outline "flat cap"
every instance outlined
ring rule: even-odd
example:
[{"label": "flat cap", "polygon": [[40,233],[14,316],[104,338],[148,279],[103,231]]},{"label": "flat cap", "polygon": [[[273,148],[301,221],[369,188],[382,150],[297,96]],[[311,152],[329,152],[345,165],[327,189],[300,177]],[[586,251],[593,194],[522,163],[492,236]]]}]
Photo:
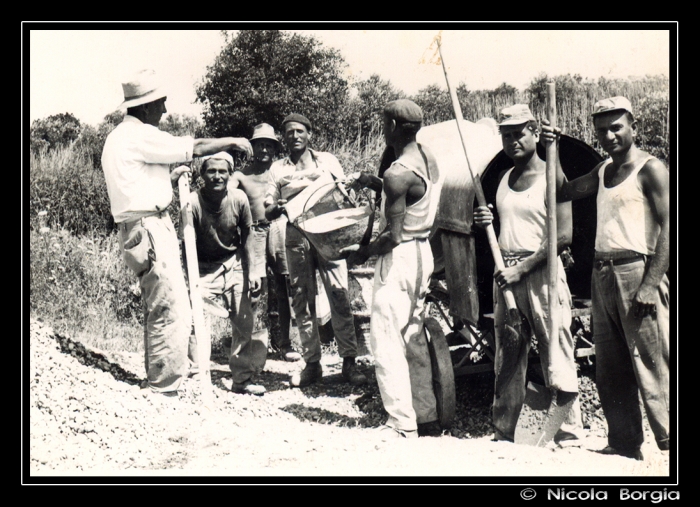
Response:
[{"label": "flat cap", "polygon": [[400,99],[398,100],[392,101],[385,105],[383,112],[388,118],[404,122],[423,122],[423,113],[420,107],[412,101],[407,99]]},{"label": "flat cap", "polygon": [[312,130],[312,126],[310,121],[304,116],[300,114],[296,113],[292,113],[285,117],[282,123],[282,126],[289,122],[295,122],[299,123],[303,125],[310,131]]},{"label": "flat cap", "polygon": [[633,114],[632,106],[629,100],[622,96],[614,96],[616,97],[607,98],[599,101],[594,104],[594,109],[592,116],[616,110],[625,110],[632,114]]},{"label": "flat cap", "polygon": [[519,125],[532,121],[536,121],[530,110],[529,106],[525,104],[515,104],[515,105],[502,109],[500,113],[498,126]]}]

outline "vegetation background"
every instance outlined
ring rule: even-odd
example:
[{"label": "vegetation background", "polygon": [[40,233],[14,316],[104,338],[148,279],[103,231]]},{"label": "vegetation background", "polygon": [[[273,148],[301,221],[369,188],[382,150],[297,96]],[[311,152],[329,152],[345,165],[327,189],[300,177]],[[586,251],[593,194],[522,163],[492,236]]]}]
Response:
[{"label": "vegetation background", "polygon": [[[37,120],[30,126],[29,149],[30,314],[51,324],[58,333],[69,333],[89,345],[105,350],[142,351],[142,314],[138,281],[122,262],[100,161],[105,138],[124,116],[122,112],[109,113],[98,126],[83,124],[69,112]],[[276,127],[288,112],[304,112],[315,126],[313,147],[336,154],[347,174],[361,170],[376,171],[384,147],[381,135],[381,111],[384,103],[407,95],[377,74],[360,81],[348,82],[343,76],[344,60],[336,50],[327,48],[314,38],[269,30],[240,31],[235,37],[225,32],[226,44],[197,87],[198,100],[203,104],[203,118],[169,113],[158,127],[175,135],[251,137],[253,125],[265,121]],[[528,103],[537,118],[545,118],[545,83],[552,78],[556,82],[558,122],[566,134],[581,139],[602,153],[593,136],[590,112],[597,99],[623,94],[632,101],[638,123],[637,145],[669,164],[669,80],[666,75],[592,80],[576,75],[548,76],[540,73],[521,91],[505,82],[493,90],[469,90],[461,83],[456,90],[466,120],[475,121],[485,117],[496,118],[500,108],[517,103]],[[409,97],[423,108],[426,125],[453,119],[450,98],[444,86],[434,84]],[[177,223],[177,194],[170,211]],[[236,159],[239,166],[246,162]]]}]

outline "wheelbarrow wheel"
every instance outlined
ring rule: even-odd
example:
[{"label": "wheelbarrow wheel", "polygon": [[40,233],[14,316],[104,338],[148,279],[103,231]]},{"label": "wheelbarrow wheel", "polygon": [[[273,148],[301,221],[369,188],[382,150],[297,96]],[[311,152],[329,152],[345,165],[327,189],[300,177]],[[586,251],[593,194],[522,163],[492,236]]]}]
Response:
[{"label": "wheelbarrow wheel", "polygon": [[454,378],[454,372],[449,349],[445,336],[438,322],[433,318],[426,318],[424,324],[425,329],[428,336],[428,346],[431,359],[434,393],[436,398],[439,421],[442,428],[446,429],[450,428],[454,420],[456,407],[456,400]]}]

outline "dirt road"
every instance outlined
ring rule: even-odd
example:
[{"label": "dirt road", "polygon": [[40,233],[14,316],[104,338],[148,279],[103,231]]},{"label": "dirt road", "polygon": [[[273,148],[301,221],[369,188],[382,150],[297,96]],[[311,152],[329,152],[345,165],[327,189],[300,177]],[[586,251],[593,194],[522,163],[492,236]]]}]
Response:
[{"label": "dirt road", "polygon": [[187,392],[180,397],[142,396],[137,382],[144,377],[142,357],[137,354],[109,354],[88,350],[68,337],[58,337],[40,322],[30,322],[29,422],[30,430],[29,464],[31,476],[54,475],[82,476],[97,475],[142,476],[153,475],[204,475],[241,477],[270,477],[271,482],[287,482],[281,477],[294,476],[337,478],[339,482],[401,482],[400,476],[441,476],[440,482],[487,482],[498,476],[513,477],[512,483],[519,484],[518,477],[540,476],[552,477],[553,483],[573,477],[634,476],[668,477],[670,457],[657,450],[648,427],[643,462],[591,452],[605,446],[604,425],[594,423],[581,448],[535,448],[492,441],[488,418],[488,393],[471,384],[459,384],[458,422],[453,430],[439,437],[382,441],[376,428],[385,416],[370,365],[364,366],[371,379],[367,386],[353,387],[341,382],[339,356],[324,357],[324,384],[312,388],[292,389],[287,385],[288,374],[301,366],[270,358],[260,380],[269,390],[263,397],[234,394],[225,388],[230,379],[227,364],[212,363],[216,397],[211,411],[200,408],[197,382],[189,380]]}]

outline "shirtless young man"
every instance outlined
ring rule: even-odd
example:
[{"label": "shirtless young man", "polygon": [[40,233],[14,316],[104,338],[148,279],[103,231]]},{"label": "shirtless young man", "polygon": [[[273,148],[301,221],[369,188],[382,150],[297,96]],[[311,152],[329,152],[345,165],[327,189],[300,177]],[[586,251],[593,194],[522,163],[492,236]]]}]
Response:
[{"label": "shirtless young man", "polygon": [[[286,217],[284,215],[277,219],[270,221],[266,220],[264,203],[269,177],[268,171],[273,162],[274,157],[281,147],[270,124],[263,123],[255,126],[253,135],[250,140],[253,150],[253,163],[232,174],[229,184],[231,188],[239,188],[244,191],[248,198],[252,215],[251,238],[255,254],[250,267],[251,271],[261,279],[267,276],[266,266],[269,264],[273,272],[280,329],[280,333],[273,345],[279,350],[282,358],[288,361],[297,361],[301,359],[301,355],[293,349],[290,339],[290,328],[291,314],[287,288],[288,270],[285,246]],[[261,284],[264,290],[265,284]]]}]

